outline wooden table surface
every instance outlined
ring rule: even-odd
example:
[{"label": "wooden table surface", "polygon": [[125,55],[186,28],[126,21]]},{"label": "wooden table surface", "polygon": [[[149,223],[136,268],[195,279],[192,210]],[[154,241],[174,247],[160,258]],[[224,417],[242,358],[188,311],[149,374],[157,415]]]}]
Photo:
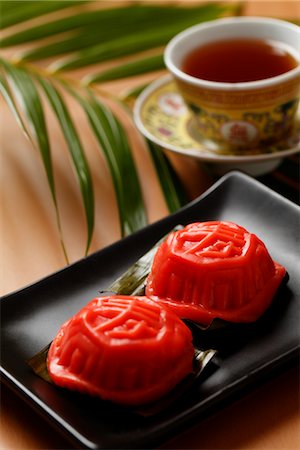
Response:
[{"label": "wooden table surface", "polygon": [[[23,287],[65,266],[65,262],[59,243],[54,213],[39,156],[30,147],[19,130],[6,106],[2,104],[1,127],[1,163],[0,167],[1,193],[1,293],[5,294]],[[299,373],[297,367],[290,367],[244,396],[165,445],[165,449],[300,449],[299,396]],[[17,449],[68,449],[70,445],[27,405],[6,387],[2,385],[1,404],[1,425],[0,448],[8,450]],[[57,181],[61,194],[60,200],[64,230],[71,231],[64,234],[71,262],[75,261],[82,257],[85,244],[85,225],[78,192],[63,155],[55,155]],[[111,183],[105,165],[98,165],[95,188],[97,201],[96,218],[98,224],[93,237],[91,253],[119,239],[120,234],[115,200]],[[135,148],[135,157],[142,182],[143,193],[150,223],[165,216],[167,212],[149,157],[138,139],[131,123],[127,123]],[[212,180],[196,161],[173,156],[172,161],[192,199],[211,185]],[[300,19],[300,1],[246,1],[244,14]],[[53,123],[52,133],[57,143],[61,138]],[[88,157],[93,168],[93,155],[89,153]],[[119,89],[123,87],[120,82]]]}]

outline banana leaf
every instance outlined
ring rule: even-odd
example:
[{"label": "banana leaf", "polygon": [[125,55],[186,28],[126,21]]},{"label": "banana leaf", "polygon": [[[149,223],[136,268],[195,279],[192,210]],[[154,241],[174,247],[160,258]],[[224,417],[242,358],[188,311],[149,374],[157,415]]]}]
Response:
[{"label": "banana leaf", "polygon": [[[212,364],[213,359],[217,352],[213,349],[206,350],[202,350],[195,348],[195,353],[193,365],[193,371],[184,378],[173,390],[163,397],[153,403],[136,407],[127,407],[132,412],[144,417],[150,417],[163,412],[174,405],[178,401],[187,393],[188,393],[196,382],[201,382],[201,379],[208,375],[208,367],[210,367],[211,371],[216,369],[218,365]],[[47,370],[47,356],[51,344],[49,344],[26,363],[28,364],[37,376],[38,376],[48,383],[53,384],[51,379]],[[126,410],[126,407],[120,405],[120,408]]]},{"label": "banana leaf", "polygon": [[154,415],[159,414],[174,406],[182,397],[192,392],[192,388],[196,383],[200,383],[212,372],[218,368],[217,364],[215,364],[213,359],[217,353],[217,351],[213,349],[203,350],[194,347],[195,352],[193,367],[193,372],[185,377],[176,387],[165,396],[151,404],[139,407],[135,409],[136,413],[144,417],[150,417]]},{"label": "banana leaf", "polygon": [[50,383],[52,383],[52,381],[49,375],[47,368],[47,357],[49,349],[51,345],[51,343],[50,342],[49,344],[27,361],[27,363],[32,369],[36,375],[37,375],[44,380]]},{"label": "banana leaf", "polygon": [[[167,395],[155,403],[133,409],[136,413],[146,417],[161,413],[170,407],[184,395],[192,392],[192,387],[204,377],[209,375],[212,371],[218,369],[218,360],[212,364],[214,356],[219,353],[223,355],[234,350],[238,346],[243,345],[255,332],[255,327],[261,327],[265,330],[269,319],[272,323],[275,314],[282,315],[281,302],[276,301],[282,295],[278,292],[271,306],[265,314],[257,321],[253,324],[233,324],[216,318],[209,326],[204,327],[194,322],[187,320],[183,320],[191,330],[193,335],[194,353],[194,362],[193,371]],[[144,295],[145,281],[151,269],[153,258],[159,246],[166,237],[166,235],[159,241],[124,273],[105,290],[99,291],[100,295]],[[51,382],[47,369],[47,356],[49,348],[51,344],[49,344],[37,354],[28,360],[27,363],[37,375],[46,381]],[[280,289],[284,288],[285,285],[288,280],[288,274],[283,281]],[[179,225],[170,231],[183,228]]]},{"label": "banana leaf", "polygon": [[[137,295],[141,296],[145,294],[145,281],[150,271],[153,259],[158,248],[161,243],[165,238],[164,237],[156,243],[152,248],[137,261],[124,273],[109,286],[106,291],[100,291],[100,295],[106,292],[111,292],[115,294],[126,295]],[[182,228],[181,226],[176,226],[173,231]]]},{"label": "banana leaf", "polygon": [[[164,236],[145,254],[137,261],[123,274],[110,285],[107,289],[99,291],[99,295],[117,295],[144,295],[145,281],[150,271],[154,256],[159,246],[166,236]],[[143,415],[151,415],[161,411],[181,396],[200,375],[206,366],[217,352],[213,349],[207,349],[203,350],[195,346],[195,354],[193,372],[173,391],[161,401],[157,402],[150,406],[140,408],[136,411]],[[47,369],[47,358],[51,343],[27,361],[27,363],[36,374],[46,381],[51,382]],[[183,227],[179,224],[172,232]]]}]

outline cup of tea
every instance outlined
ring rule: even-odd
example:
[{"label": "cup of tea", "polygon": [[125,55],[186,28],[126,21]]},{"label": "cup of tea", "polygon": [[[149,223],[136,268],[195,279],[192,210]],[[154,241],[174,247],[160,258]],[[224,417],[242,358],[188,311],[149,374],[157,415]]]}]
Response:
[{"label": "cup of tea", "polygon": [[300,95],[300,27],[282,20],[258,17],[238,17],[219,19],[194,26],[175,36],[167,45],[164,54],[165,64],[174,78],[181,96],[192,113],[193,128],[197,137],[208,148],[215,151],[224,150],[239,152],[249,148],[263,147],[277,142],[290,132],[294,123]]}]

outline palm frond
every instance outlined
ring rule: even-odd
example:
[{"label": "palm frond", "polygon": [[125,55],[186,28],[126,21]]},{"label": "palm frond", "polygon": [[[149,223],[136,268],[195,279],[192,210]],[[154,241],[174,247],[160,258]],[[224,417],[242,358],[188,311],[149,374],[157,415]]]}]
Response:
[{"label": "palm frond", "polygon": [[69,88],[70,93],[75,97],[85,111],[93,132],[99,144],[99,148],[105,156],[113,181],[117,199],[119,210],[121,230],[121,235],[125,236],[148,224],[140,186],[135,166],[130,149],[127,137],[121,124],[108,108],[103,105],[97,98],[92,91],[88,91],[88,97],[79,96],[77,92]]},{"label": "palm frond", "polygon": [[9,64],[2,60],[2,63],[8,78],[11,82],[11,88],[19,100],[19,104],[30,124],[31,130],[38,145],[47,175],[48,180],[53,199],[56,203],[54,180],[50,146],[44,113],[39,93],[30,75],[24,70]]},{"label": "palm frond", "polygon": [[2,95],[14,116],[19,126],[22,130],[27,138],[29,140],[33,143],[32,138],[22,117],[19,111],[14,98],[13,94],[9,85],[5,77],[5,73],[3,69],[4,68],[2,68],[0,76],[0,91]]},{"label": "palm frond", "polygon": [[147,139],[147,144],[154,164],[157,172],[162,191],[164,195],[168,208],[171,213],[177,211],[182,205],[186,204],[188,200],[184,189],[168,159],[157,145],[148,140]]},{"label": "palm frond", "polygon": [[90,84],[97,83],[107,81],[111,81],[122,78],[125,78],[142,74],[164,69],[165,68],[163,56],[160,52],[160,54],[151,56],[144,58],[137,58],[133,61],[126,64],[121,64],[117,65],[111,69],[107,70],[91,75],[89,75],[83,79],[83,83]]},{"label": "palm frond", "polygon": [[[121,233],[123,237],[148,223],[140,182],[126,132],[118,119],[102,101],[94,84],[163,69],[162,48],[173,35],[189,26],[226,15],[240,14],[240,3],[229,4],[212,2],[183,6],[170,4],[158,5],[133,1],[125,5],[108,1],[63,1],[33,0],[29,1],[1,0],[1,28],[5,30],[0,44],[3,51],[13,46],[18,46],[16,51],[7,50],[10,58],[1,58],[0,90],[4,99],[8,104],[18,123],[32,143],[40,152],[56,212],[58,226],[62,237],[54,178],[54,170],[43,103],[49,104],[61,128],[80,189],[87,225],[86,253],[90,246],[94,225],[94,203],[93,184],[83,144],[79,137],[79,125],[71,115],[64,100],[64,94],[72,95],[85,113],[89,126],[106,161],[113,181],[119,213]],[[168,208],[172,213],[186,202],[183,190],[169,162],[159,149],[149,142],[147,143]],[[81,80],[65,78],[63,72],[110,60],[114,66],[108,70],[100,69],[88,77],[86,72]],[[129,106],[143,86],[135,86],[127,98],[115,95],[113,101]],[[129,61],[116,63],[114,59],[129,56]],[[42,69],[38,63],[51,57],[50,66],[47,60]],[[150,56],[144,54],[144,50],[151,50]]]},{"label": "palm frond", "polygon": [[[107,2],[110,7],[103,9],[87,11],[77,8],[67,15],[54,21],[47,21],[19,32],[10,33],[2,40],[1,47],[7,47],[27,43],[46,38],[56,39],[58,43],[66,42],[68,47],[68,51],[75,51],[95,43],[103,41],[109,41],[119,35],[130,34],[134,31],[149,30],[169,26],[190,19],[194,17],[193,21],[200,20],[207,20],[223,13],[228,8],[217,4],[203,5],[192,8],[185,8],[172,5],[164,6],[138,4],[121,7],[111,7],[111,2]],[[48,45],[42,45],[40,49],[45,48],[45,54],[55,56],[60,55],[59,46],[54,46],[55,50],[50,51],[51,43],[48,50]],[[70,2],[70,6],[82,3],[90,3],[88,2]],[[60,34],[69,32],[69,36],[60,36]],[[85,36],[89,36],[87,40],[83,39]],[[55,4],[60,2],[47,2]],[[29,53],[27,58],[30,59]]]},{"label": "palm frond", "polygon": [[[168,209],[171,213],[174,212],[187,203],[188,199],[185,191],[180,180],[165,154],[161,150],[158,146],[147,139],[144,139],[156,170],[157,175]],[[146,86],[144,85],[135,89],[128,91],[121,97],[124,106],[132,113],[134,102],[140,93]]]},{"label": "palm frond", "polygon": [[[123,33],[131,27],[139,27],[141,23],[144,26],[159,15],[172,15],[170,8],[140,5],[136,6],[132,5],[128,6],[118,8],[112,7],[97,10],[85,11],[76,9],[72,14],[57,20],[44,23],[35,26],[30,29],[21,31],[8,36],[3,41],[2,45],[6,47],[30,42],[44,38],[52,38],[61,33],[72,32],[71,35],[76,37],[78,32],[81,32],[81,36],[86,32],[91,35],[94,43],[96,38],[108,39],[116,34],[116,30],[112,26],[113,23],[117,28],[119,33]],[[74,50],[78,47],[75,46]]]},{"label": "palm frond", "polygon": [[80,68],[125,56],[134,54],[165,45],[174,35],[186,28],[202,21],[211,20],[224,11],[224,7],[212,4],[210,8],[201,7],[201,14],[198,18],[194,11],[192,15],[188,8],[189,15],[182,14],[173,21],[167,16],[163,21],[163,17],[155,19],[156,26],[153,28],[153,21],[135,27],[131,29],[127,24],[126,31],[121,34],[114,34],[112,38],[107,37],[102,40],[100,39],[96,45],[91,45],[87,48],[82,49],[81,51],[72,53],[68,56],[58,60],[51,66],[50,70],[55,71],[61,71],[72,70]]},{"label": "palm frond", "polygon": [[[43,108],[39,93],[35,85],[31,76],[24,70],[15,67],[0,59],[2,65],[2,69],[6,76],[11,81],[10,86],[2,75],[2,91],[8,100],[8,104],[26,136],[38,149],[42,159],[46,174],[53,202],[55,208],[57,224],[60,236],[61,246],[67,262],[68,262],[67,252],[64,244],[58,207],[56,193],[51,154],[51,150]],[[30,132],[19,112],[15,98],[18,98],[18,104],[23,111],[28,121],[30,128]]]},{"label": "palm frond", "polygon": [[94,225],[94,197],[92,180],[89,167],[85,155],[84,151],[77,132],[67,108],[58,90],[52,83],[45,79],[39,77],[39,81],[53,109],[64,135],[78,180],[84,205],[87,227],[88,237],[87,235],[86,253],[87,255],[90,246]]},{"label": "palm frond", "polygon": [[10,26],[15,25],[30,19],[44,15],[66,8],[68,8],[76,4],[77,5],[81,3],[87,3],[84,1],[73,1],[69,0],[63,1],[58,0],[54,1],[45,0],[29,1],[21,1],[7,0],[5,1],[1,0],[1,11],[2,17],[0,23],[0,29],[6,28]]}]

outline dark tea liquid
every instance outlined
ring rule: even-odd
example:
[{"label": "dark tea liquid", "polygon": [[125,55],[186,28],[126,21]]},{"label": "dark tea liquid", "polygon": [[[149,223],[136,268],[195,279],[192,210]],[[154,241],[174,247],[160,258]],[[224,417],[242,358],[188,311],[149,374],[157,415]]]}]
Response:
[{"label": "dark tea liquid", "polygon": [[261,40],[244,38],[246,39],[233,39],[213,42],[199,47],[188,54],[183,63],[181,68],[186,74],[209,81],[234,83],[254,81],[272,77],[282,74],[296,67],[298,63],[294,57],[288,51],[283,44],[273,41]]}]

